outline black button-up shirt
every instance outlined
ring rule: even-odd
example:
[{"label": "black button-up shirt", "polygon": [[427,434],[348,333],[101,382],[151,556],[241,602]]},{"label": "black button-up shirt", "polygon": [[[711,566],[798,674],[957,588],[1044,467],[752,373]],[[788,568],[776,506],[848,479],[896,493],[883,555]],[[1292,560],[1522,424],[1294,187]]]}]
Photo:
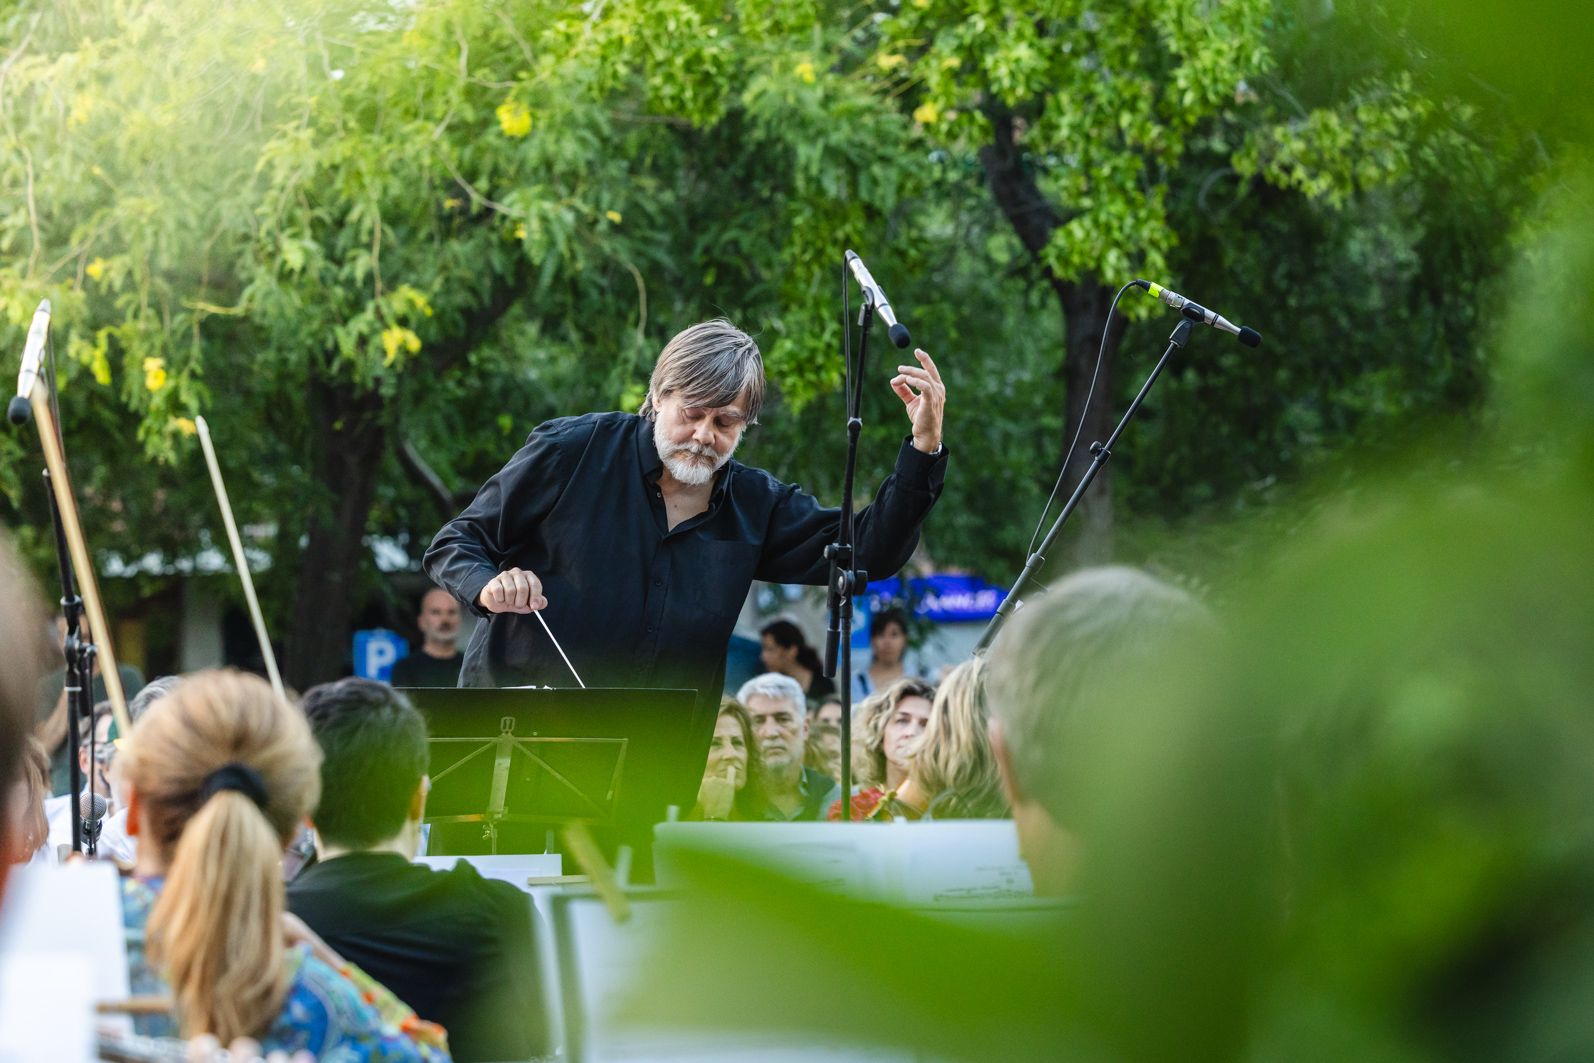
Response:
[{"label": "black button-up shirt", "polygon": [[[423,559],[428,574],[486,622],[478,626],[466,650],[460,686],[576,685],[535,616],[509,613],[489,614],[477,602],[483,587],[500,571],[515,566],[537,574],[549,603],[542,615],[588,686],[695,688],[701,704],[720,695],[728,640],[753,579],[823,585],[829,576],[823,548],[835,539],[840,515],[794,486],[733,460],[717,474],[708,509],[670,529],[658,483],[662,468],[650,421],[628,413],[604,413],[557,419],[539,426],[507,464],[484,484],[468,508],[438,533]],[[900,570],[916,544],[920,526],[942,488],[947,450],[926,456],[904,441],[894,473],[881,484],[873,504],[858,512],[855,527],[858,566],[880,578]]]}]

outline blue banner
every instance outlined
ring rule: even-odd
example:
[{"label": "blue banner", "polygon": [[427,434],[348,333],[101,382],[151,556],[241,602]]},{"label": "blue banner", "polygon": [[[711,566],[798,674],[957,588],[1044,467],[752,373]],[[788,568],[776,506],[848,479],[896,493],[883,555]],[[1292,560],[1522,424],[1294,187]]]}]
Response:
[{"label": "blue banner", "polygon": [[915,614],[936,622],[950,623],[987,621],[994,616],[1007,595],[1007,589],[990,583],[977,576],[961,574],[937,574],[910,579],[906,592],[899,578],[871,582],[868,586],[867,600],[870,614],[912,598]]}]

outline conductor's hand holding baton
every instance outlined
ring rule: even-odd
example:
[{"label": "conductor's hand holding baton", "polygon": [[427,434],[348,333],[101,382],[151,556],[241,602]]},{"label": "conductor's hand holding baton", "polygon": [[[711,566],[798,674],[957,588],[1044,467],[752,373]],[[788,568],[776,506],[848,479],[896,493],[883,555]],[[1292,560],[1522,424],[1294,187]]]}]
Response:
[{"label": "conductor's hand holding baton", "polygon": [[500,573],[486,584],[479,595],[478,602],[482,608],[492,613],[509,613],[528,614],[544,609],[548,603],[544,596],[541,581],[532,572],[512,567]]}]

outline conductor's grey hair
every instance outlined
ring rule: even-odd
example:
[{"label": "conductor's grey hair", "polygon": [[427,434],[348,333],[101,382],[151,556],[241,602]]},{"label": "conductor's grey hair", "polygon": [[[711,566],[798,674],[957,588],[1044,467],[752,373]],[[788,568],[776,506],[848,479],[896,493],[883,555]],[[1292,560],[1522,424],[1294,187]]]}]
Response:
[{"label": "conductor's grey hair", "polygon": [[690,326],[673,336],[661,352],[650,378],[649,390],[638,413],[651,421],[657,418],[657,401],[674,394],[687,406],[710,409],[741,404],[748,425],[755,424],[764,401],[765,381],[761,354],[755,340],[724,318],[717,318]]},{"label": "conductor's grey hair", "polygon": [[765,673],[746,681],[737,692],[736,700],[746,707],[750,696],[762,696],[769,699],[787,701],[796,715],[806,718],[806,697],[801,686],[795,678],[779,673]]},{"label": "conductor's grey hair", "polygon": [[993,717],[1000,721],[1014,779],[1025,795],[1039,802],[1060,825],[1072,820],[1068,807],[1070,751],[1083,729],[1097,722],[1083,715],[1107,712],[1118,702],[1111,695],[1125,677],[1156,669],[1161,651],[1186,638],[1216,639],[1218,627],[1210,611],[1187,593],[1132,567],[1108,566],[1082,570],[1063,579],[1015,615],[993,647],[986,672],[988,706]]}]

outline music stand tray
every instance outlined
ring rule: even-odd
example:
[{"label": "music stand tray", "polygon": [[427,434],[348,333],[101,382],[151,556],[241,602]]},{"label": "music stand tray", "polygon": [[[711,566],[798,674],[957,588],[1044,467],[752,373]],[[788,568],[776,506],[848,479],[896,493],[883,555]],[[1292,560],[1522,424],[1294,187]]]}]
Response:
[{"label": "music stand tray", "polygon": [[645,837],[671,806],[690,807],[697,796],[715,718],[696,709],[696,691],[662,689],[404,688],[405,693],[427,720],[431,786],[424,821],[433,826],[428,852],[474,851],[484,843],[488,852],[542,852],[547,830],[578,823],[620,840]]}]

